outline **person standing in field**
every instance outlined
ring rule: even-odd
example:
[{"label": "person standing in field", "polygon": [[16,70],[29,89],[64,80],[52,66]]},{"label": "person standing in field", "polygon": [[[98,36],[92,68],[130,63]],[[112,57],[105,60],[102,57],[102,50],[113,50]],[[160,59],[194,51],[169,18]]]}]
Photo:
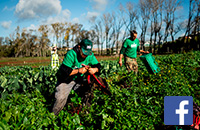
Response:
[{"label": "person standing in field", "polygon": [[75,91],[79,89],[83,80],[81,80],[86,72],[87,72],[92,75],[94,74],[98,74],[100,71],[100,64],[94,55],[93,51],[92,53],[93,42],[87,39],[84,39],[72,49],[67,52],[61,65],[56,75],[57,75],[57,79],[58,81],[56,86],[56,90],[55,97],[56,100],[53,107],[53,111],[55,115],[58,115],[61,110],[62,110],[66,103],[71,90],[75,90]]},{"label": "person standing in field", "polygon": [[57,48],[55,45],[52,49],[51,56],[51,65],[52,69],[56,69],[54,68],[58,69],[59,65],[59,57],[57,53]]},{"label": "person standing in field", "polygon": [[130,31],[130,37],[125,40],[121,48],[119,58],[119,62],[118,62],[121,67],[122,65],[122,59],[124,54],[124,60],[126,68],[129,72],[134,71],[136,75],[138,72],[138,66],[136,58],[137,58],[137,52],[148,53],[149,53],[148,51],[144,51],[139,49],[140,43],[139,44],[139,39],[137,39],[137,32],[135,30],[131,30],[133,31]]}]

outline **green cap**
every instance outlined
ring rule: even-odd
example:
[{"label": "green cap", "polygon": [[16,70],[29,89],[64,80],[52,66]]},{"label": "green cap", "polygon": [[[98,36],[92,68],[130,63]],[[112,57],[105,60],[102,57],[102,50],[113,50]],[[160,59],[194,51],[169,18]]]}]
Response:
[{"label": "green cap", "polygon": [[83,39],[80,43],[81,48],[84,55],[91,55],[92,53],[92,48],[93,46],[92,41],[91,41],[87,39]]}]

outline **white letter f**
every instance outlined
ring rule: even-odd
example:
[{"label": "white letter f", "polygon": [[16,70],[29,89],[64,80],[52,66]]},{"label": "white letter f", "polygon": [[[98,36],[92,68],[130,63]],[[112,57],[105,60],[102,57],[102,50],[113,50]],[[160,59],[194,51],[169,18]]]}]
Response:
[{"label": "white letter f", "polygon": [[181,101],[179,105],[179,109],[176,109],[176,114],[179,114],[179,125],[184,125],[184,114],[188,114],[188,109],[184,109],[184,106],[189,104],[189,101],[188,100],[184,100],[182,101]]}]

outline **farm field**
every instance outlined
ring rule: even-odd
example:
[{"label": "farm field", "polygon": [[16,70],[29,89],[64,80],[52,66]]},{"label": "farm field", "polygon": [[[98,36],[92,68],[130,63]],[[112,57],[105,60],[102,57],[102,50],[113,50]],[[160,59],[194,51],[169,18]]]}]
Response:
[{"label": "farm field", "polygon": [[[119,67],[117,60],[113,58],[108,60],[102,59],[98,59],[102,65],[101,72],[101,77],[105,78],[109,85],[112,95],[107,95],[99,90],[94,90],[94,98],[90,107],[83,107],[79,114],[73,113],[68,112],[74,108],[67,104],[57,117],[52,113],[52,109],[54,102],[55,85],[57,80],[55,76],[56,71],[51,69],[49,65],[36,67],[32,67],[32,65],[20,66],[1,66],[0,71],[0,91],[1,95],[0,102],[0,129],[63,129],[118,129],[153,130],[160,130],[165,128],[164,121],[164,96],[192,96],[194,102],[200,105],[200,51],[190,51],[192,52],[181,54],[175,54],[159,56],[154,56],[161,70],[158,74],[149,74],[142,61],[138,58],[139,71],[137,76],[133,73],[128,73],[125,68],[125,66]],[[80,97],[73,91],[70,92],[70,102],[73,103],[74,107],[78,107],[81,103]],[[175,128],[175,126],[171,126],[171,128]]]},{"label": "farm field", "polygon": [[[51,63],[50,58],[52,57],[21,57],[23,58],[18,57],[16,58],[0,58],[0,67],[9,66],[28,66],[26,65],[33,67],[46,66],[50,65],[50,61]],[[102,60],[115,60],[119,57],[117,56],[96,56],[99,61]],[[61,56],[63,57],[60,57],[60,62],[62,62],[61,60],[65,57]]]}]

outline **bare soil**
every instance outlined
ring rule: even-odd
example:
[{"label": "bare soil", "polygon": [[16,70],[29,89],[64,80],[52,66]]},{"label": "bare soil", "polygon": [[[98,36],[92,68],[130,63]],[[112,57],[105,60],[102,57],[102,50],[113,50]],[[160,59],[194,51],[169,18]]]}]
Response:
[{"label": "bare soil", "polygon": [[[39,58],[35,57],[33,58],[31,57],[29,58],[0,58],[0,67],[9,66],[20,66],[25,65],[36,66],[38,66],[34,64],[38,64],[45,65],[50,64],[50,57],[42,57],[44,58],[38,57]],[[96,57],[98,61],[103,60],[115,60],[119,57],[117,56],[96,56]],[[62,59],[65,57],[59,57]]]}]

